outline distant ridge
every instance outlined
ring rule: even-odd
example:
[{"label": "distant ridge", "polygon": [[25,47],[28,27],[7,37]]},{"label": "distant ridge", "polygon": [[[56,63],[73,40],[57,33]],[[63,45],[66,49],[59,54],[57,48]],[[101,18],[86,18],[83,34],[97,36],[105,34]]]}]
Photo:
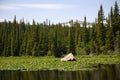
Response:
[{"label": "distant ridge", "polygon": [[[79,23],[82,28],[84,21],[77,21],[79,20],[73,21],[72,19],[72,21],[60,23],[61,24],[63,25],[61,26],[66,26],[71,27],[73,25],[71,24]],[[94,23],[90,22],[86,22],[86,27],[92,27],[92,24]]]}]

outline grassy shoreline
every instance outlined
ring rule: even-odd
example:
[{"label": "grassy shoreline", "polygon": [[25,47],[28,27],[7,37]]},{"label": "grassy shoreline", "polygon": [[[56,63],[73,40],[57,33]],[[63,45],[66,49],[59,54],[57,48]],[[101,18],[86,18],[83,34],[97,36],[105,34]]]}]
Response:
[{"label": "grassy shoreline", "polygon": [[120,56],[116,55],[105,55],[93,56],[87,55],[84,55],[80,56],[75,56],[75,57],[77,61],[67,62],[61,62],[61,60],[60,60],[61,58],[57,58],[49,56],[41,57],[34,57],[28,56],[24,57],[26,56],[18,57],[0,57],[0,70],[25,70],[29,71],[38,70],[42,70],[46,69],[51,70],[57,69],[58,70],[76,70],[87,69],[91,69],[95,67],[93,66],[97,66],[99,64],[120,64]]}]

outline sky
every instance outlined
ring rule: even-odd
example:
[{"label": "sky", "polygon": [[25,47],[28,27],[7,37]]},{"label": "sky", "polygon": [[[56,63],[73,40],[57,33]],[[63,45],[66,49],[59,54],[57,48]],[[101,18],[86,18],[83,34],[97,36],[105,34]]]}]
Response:
[{"label": "sky", "polygon": [[46,20],[47,19],[51,21],[53,23],[57,23],[68,22],[68,21],[73,19],[74,20],[78,20],[83,21],[85,15],[86,17],[88,22],[94,22],[97,17],[98,11],[100,7],[101,3],[102,4],[105,17],[107,17],[109,12],[110,12],[110,8],[111,6],[114,7],[114,3],[117,1],[119,7],[120,5],[120,0],[6,0],[0,0],[0,21],[7,20],[13,21],[15,14],[18,21],[24,18],[25,21],[32,22],[33,20],[33,19],[37,22],[42,22]]}]

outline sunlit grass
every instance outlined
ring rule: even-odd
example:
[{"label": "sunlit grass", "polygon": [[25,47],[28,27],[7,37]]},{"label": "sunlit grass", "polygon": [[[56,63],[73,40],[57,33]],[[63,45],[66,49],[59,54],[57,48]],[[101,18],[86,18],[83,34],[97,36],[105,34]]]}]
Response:
[{"label": "sunlit grass", "polygon": [[61,58],[49,57],[51,56],[39,57],[27,57],[29,56],[25,57],[24,56],[22,57],[0,57],[0,70],[36,70],[47,69],[51,70],[55,69],[62,70],[73,70],[88,69],[88,68],[91,69],[98,65],[99,64],[119,64],[120,62],[120,56],[110,55],[106,55],[92,56],[88,56],[84,55],[86,56],[78,56],[74,57],[76,58],[76,61],[67,62],[63,62],[59,59]]}]

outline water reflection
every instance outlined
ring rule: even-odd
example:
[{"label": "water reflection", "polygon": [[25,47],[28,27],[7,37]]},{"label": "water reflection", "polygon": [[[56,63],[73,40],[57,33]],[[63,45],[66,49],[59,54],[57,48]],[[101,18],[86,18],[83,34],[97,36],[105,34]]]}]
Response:
[{"label": "water reflection", "polygon": [[0,73],[0,80],[120,80],[120,64],[99,64],[96,68],[87,70],[70,71],[66,71],[50,70],[44,70],[32,71],[28,71],[12,70],[1,70]]}]

